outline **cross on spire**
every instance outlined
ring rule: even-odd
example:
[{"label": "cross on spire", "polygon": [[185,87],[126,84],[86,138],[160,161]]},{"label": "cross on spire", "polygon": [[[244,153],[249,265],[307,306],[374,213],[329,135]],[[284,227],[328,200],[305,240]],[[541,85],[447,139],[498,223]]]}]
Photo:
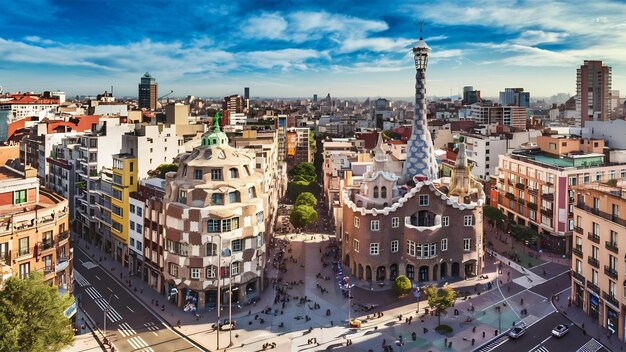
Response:
[{"label": "cross on spire", "polygon": [[420,40],[423,39],[423,29],[424,21],[418,21],[418,23],[420,34]]}]

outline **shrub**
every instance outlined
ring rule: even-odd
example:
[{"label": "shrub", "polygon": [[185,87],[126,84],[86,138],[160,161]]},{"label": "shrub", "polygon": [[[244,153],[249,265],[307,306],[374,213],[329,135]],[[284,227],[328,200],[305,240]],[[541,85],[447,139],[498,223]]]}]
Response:
[{"label": "shrub", "polygon": [[448,334],[453,332],[453,328],[450,326],[445,324],[441,324],[436,327],[435,330],[436,331],[441,334]]},{"label": "shrub", "polygon": [[406,295],[407,294],[412,290],[412,285],[410,279],[403,275],[399,275],[396,279],[393,284],[392,289],[394,293],[398,296]]}]

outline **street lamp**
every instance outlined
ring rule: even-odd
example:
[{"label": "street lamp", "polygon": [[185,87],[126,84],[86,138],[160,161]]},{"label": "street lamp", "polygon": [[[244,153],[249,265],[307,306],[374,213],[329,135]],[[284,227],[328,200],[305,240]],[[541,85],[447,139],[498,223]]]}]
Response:
[{"label": "street lamp", "polygon": [[345,277],[344,278],[344,287],[347,288],[348,296],[348,319],[349,327],[351,324],[351,288],[355,286],[355,284],[352,284],[352,286],[349,282],[349,277],[347,276]]},{"label": "street lamp", "polygon": [[501,332],[501,305],[500,307],[499,305],[494,308],[497,310],[498,314],[498,327],[499,327],[498,331]]},{"label": "street lamp", "polygon": [[110,302],[112,298],[113,294],[112,292],[106,305],[106,307],[103,311],[103,332],[105,344],[107,344],[108,341],[106,336],[107,334],[107,326],[106,328],[107,322],[107,315],[110,309]]},{"label": "street lamp", "polygon": [[229,343],[228,347],[231,347],[233,345],[232,338],[233,321],[232,320],[232,252],[228,247],[223,249],[221,255],[225,257],[229,257],[229,264],[228,268],[229,272],[229,288],[228,292],[229,296],[229,322],[230,326],[229,333]]},{"label": "street lamp", "polygon": [[[219,244],[217,252],[218,254],[218,259],[217,282],[217,314],[216,331],[216,335],[217,349],[220,350],[219,338],[221,314],[221,284],[220,286],[221,280],[221,260],[222,244],[222,240],[221,235],[217,234],[211,235],[212,240],[214,236],[219,238]],[[212,245],[211,247],[211,254],[215,255],[212,250]]]}]

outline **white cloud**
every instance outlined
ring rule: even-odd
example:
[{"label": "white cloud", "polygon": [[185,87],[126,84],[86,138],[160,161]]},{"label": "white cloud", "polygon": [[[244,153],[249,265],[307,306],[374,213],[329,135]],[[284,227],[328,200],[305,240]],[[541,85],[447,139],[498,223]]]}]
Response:
[{"label": "white cloud", "polygon": [[38,36],[25,36],[23,39],[28,42],[42,44],[46,45],[50,45],[55,44],[55,41],[48,39],[44,39]]},{"label": "white cloud", "polygon": [[288,24],[286,20],[278,13],[261,13],[259,16],[251,17],[242,23],[241,30],[244,36],[251,38],[268,39],[284,39],[286,34],[285,34]]},{"label": "white cloud", "polygon": [[513,41],[517,44],[524,45],[534,45],[548,43],[555,43],[560,42],[565,39],[569,37],[569,34],[560,32],[552,32],[540,30],[527,30],[522,32],[518,38]]},{"label": "white cloud", "polygon": [[410,47],[413,41],[408,39],[400,38],[395,39],[389,38],[349,38],[341,43],[340,50],[342,52],[352,52],[361,50],[380,51],[394,51],[396,52],[406,50]]}]

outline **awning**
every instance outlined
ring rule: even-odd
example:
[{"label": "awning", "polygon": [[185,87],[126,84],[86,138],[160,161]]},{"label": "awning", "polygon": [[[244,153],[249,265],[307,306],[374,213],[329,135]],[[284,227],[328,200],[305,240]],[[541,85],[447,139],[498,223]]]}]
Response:
[{"label": "awning", "polygon": [[77,308],[77,304],[75,301],[73,304],[64,311],[64,316],[69,319],[70,318],[74,315],[76,314]]}]

